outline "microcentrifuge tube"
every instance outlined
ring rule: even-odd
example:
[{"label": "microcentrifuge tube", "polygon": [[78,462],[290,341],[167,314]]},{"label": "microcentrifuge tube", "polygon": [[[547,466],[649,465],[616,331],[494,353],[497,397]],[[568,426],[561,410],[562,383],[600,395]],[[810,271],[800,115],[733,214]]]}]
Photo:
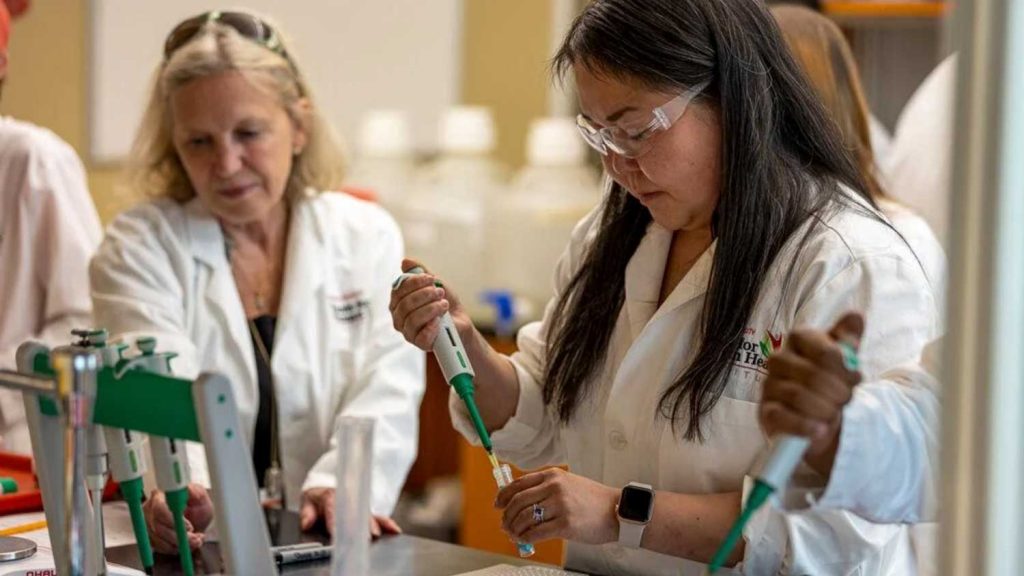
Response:
[{"label": "microcentrifuge tube", "polygon": [[[511,470],[507,464],[503,464],[492,470],[493,475],[499,488],[503,488],[508,485],[513,481]],[[535,552],[534,546],[526,542],[517,541],[516,544],[519,556],[525,558],[533,556]]]}]

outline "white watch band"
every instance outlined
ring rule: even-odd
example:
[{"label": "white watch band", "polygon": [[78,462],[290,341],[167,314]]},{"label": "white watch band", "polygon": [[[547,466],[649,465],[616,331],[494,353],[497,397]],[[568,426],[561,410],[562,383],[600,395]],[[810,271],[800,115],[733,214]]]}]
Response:
[{"label": "white watch band", "polygon": [[630,522],[619,518],[619,530],[618,543],[623,546],[634,548],[640,548],[643,534],[647,524],[636,523]]}]

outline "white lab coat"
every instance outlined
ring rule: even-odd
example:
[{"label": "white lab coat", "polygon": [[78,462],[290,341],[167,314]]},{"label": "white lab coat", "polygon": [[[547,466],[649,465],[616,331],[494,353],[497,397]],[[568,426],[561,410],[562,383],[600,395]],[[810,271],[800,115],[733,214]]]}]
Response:
[{"label": "white lab coat", "polygon": [[[375,417],[372,509],[375,514],[390,514],[416,453],[419,403],[424,387],[424,354],[409,344],[392,327],[388,306],[391,282],[401,273],[402,239],[395,223],[381,208],[339,193],[324,193],[303,198],[292,207],[283,288],[271,361],[279,415],[281,456],[287,506],[296,509],[306,488],[336,485],[338,450],[333,433],[340,415]],[[232,274],[220,225],[197,199],[183,205],[164,199],[136,207],[115,219],[90,268],[97,324],[130,341],[144,334],[158,338],[158,350],[177,351],[180,356],[171,363],[176,375],[192,378],[202,371],[221,372],[231,380],[245,435],[251,448],[259,399],[254,351],[244,310]],[[188,451],[194,480],[208,484],[208,473],[201,446],[195,445]]]},{"label": "white lab coat", "polygon": [[883,200],[879,202],[880,209],[889,219],[894,228],[900,233],[909,245],[923,268],[930,284],[943,321],[940,326],[944,327],[947,275],[947,261],[946,254],[941,243],[925,219],[907,206],[891,200]]},{"label": "white lab coat", "polygon": [[[84,167],[72,148],[49,130],[6,117],[0,117],[0,292],[0,368],[15,369],[17,347],[31,339],[52,346],[71,344],[71,329],[91,326],[91,305],[87,282],[87,265],[101,239],[101,225],[88,190]],[[4,451],[31,453],[21,394],[0,389],[0,445]]]},{"label": "white lab coat", "polygon": [[[709,417],[704,444],[681,440],[656,411],[663,390],[684,370],[694,352],[715,246],[708,248],[660,307],[657,302],[672,233],[652,223],[626,269],[625,300],[612,335],[604,369],[597,376],[599,384],[570,425],[564,427],[544,404],[541,393],[545,348],[545,320],[523,327],[518,338],[519,352],[512,356],[521,389],[516,415],[491,437],[499,455],[524,468],[567,463],[571,471],[617,488],[635,480],[653,485],[655,489],[681,493],[708,493],[743,490],[745,475],[753,470],[768,446],[757,420],[757,404],[765,371],[761,346],[801,325],[827,329],[845,310],[863,310],[869,328],[860,349],[863,369],[868,378],[918,358],[922,347],[936,335],[939,315],[927,279],[908,248],[886,225],[850,210],[813,229],[802,252],[794,254],[802,229],[776,260],[750,318],[741,350],[737,354],[723,395]],[[746,550],[741,569],[746,574],[914,574],[914,558],[906,525],[875,524],[851,512],[808,506],[804,494],[821,494],[826,482],[804,464],[786,501],[805,509],[787,513],[769,506],[756,515],[745,532]],[[687,560],[612,544],[593,546],[569,542],[566,566],[600,574],[675,575],[698,576],[705,566]],[[578,226],[556,272],[556,289],[561,292],[581,262],[582,254],[600,222],[596,211]],[[470,440],[475,436],[462,404],[453,395],[450,406],[456,427]],[[843,437],[856,439],[856,433],[848,423]]]},{"label": "white lab coat", "polygon": [[931,72],[910,98],[901,113],[896,125],[890,154],[882,166],[886,188],[895,198],[923,216],[943,245],[947,242],[951,205],[951,177],[956,66],[956,56],[950,56]]}]

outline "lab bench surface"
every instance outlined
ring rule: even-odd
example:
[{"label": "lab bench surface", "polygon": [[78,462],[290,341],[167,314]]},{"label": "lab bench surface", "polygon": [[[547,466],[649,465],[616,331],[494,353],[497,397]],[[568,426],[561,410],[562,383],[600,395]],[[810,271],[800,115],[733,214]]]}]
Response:
[{"label": "lab bench surface", "polygon": [[[499,564],[505,564],[518,566],[535,564],[511,557],[407,535],[383,537],[370,545],[371,574],[375,576],[449,576],[482,569]],[[298,515],[290,512],[268,511],[268,525],[274,545],[290,544],[306,541],[327,541],[326,535],[303,533],[298,529]],[[214,574],[221,570],[217,543],[208,543],[193,555],[197,575]],[[290,576],[330,576],[330,559],[283,567],[280,574]],[[107,549],[107,561],[141,569],[135,546],[120,546]],[[182,574],[177,557],[157,555],[154,576],[176,576]]]}]

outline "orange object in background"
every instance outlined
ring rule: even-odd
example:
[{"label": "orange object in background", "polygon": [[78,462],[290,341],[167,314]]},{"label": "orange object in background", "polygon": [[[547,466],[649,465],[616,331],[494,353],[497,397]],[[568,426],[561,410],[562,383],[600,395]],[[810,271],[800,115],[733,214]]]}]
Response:
[{"label": "orange object in background", "polygon": [[[41,495],[34,469],[33,457],[19,454],[0,452],[0,477],[11,477],[18,483],[18,491],[11,494],[0,495],[0,515],[5,515],[24,512],[41,511],[43,507]],[[103,501],[108,501],[114,498],[118,492],[118,485],[109,479],[104,489]]]},{"label": "orange object in background", "polygon": [[[482,448],[469,445],[464,439],[460,438],[460,450],[461,464],[460,477],[463,488],[463,510],[459,535],[460,544],[477,549],[518,557],[516,546],[501,529],[501,511],[494,507],[494,500],[498,490],[491,472],[492,468],[485,452]],[[534,544],[536,552],[529,560],[562,566],[564,559],[565,540],[551,540]],[[513,467],[513,477],[517,478],[524,473]]]},{"label": "orange object in background", "polygon": [[378,195],[376,191],[370,188],[348,185],[342,186],[341,191],[352,196],[369,202],[376,203],[378,202]]},{"label": "orange object in background", "polygon": [[[493,507],[498,488],[492,474],[492,468],[485,451],[479,447],[472,446],[459,436],[460,478],[463,489],[463,509],[461,519],[459,540],[462,545],[477,549],[518,557],[516,545],[501,529],[501,511]],[[565,540],[552,540],[534,544],[536,552],[529,560],[562,566],[564,560]],[[488,342],[499,352],[511,355],[516,349],[514,340],[489,337]],[[518,478],[524,472],[512,466],[513,477]]]}]

